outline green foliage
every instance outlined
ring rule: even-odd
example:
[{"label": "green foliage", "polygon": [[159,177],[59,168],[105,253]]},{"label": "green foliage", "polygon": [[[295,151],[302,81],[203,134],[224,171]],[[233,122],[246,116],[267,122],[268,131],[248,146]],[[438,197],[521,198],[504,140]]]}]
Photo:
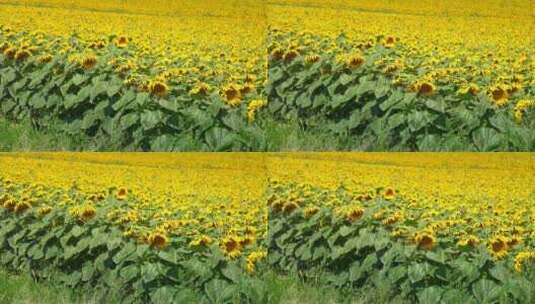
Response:
[{"label": "green foliage", "polygon": [[271,59],[269,63],[269,74],[266,92],[269,102],[268,111],[270,115],[283,121],[297,118],[303,122],[305,129],[313,130],[318,129],[335,137],[347,137],[362,144],[356,148],[368,150],[409,151],[531,151],[535,148],[534,124],[532,120],[526,119],[520,125],[513,120],[513,104],[502,107],[494,106],[485,92],[475,95],[456,95],[452,85],[443,85],[431,96],[416,93],[395,85],[390,75],[384,73],[373,62],[382,58],[396,58],[395,50],[385,49],[381,45],[367,51],[365,63],[357,68],[350,68],[344,63],[337,62],[333,55],[325,55],[316,63],[307,63],[304,56],[299,56],[292,61]]},{"label": "green foliage", "polygon": [[[228,106],[217,92],[204,95],[192,95],[188,93],[189,88],[182,84],[176,84],[168,95],[161,96],[140,90],[134,85],[124,84],[135,75],[117,71],[112,64],[106,64],[118,58],[127,58],[131,55],[128,49],[120,49],[110,44],[107,48],[99,51],[98,63],[95,67],[86,70],[76,61],[71,61],[66,55],[56,54],[50,62],[39,62],[39,58],[35,56],[24,61],[10,60],[0,53],[0,115],[12,121],[29,120],[34,128],[39,130],[51,128],[52,121],[60,125],[53,131],[75,138],[90,137],[115,143],[124,149],[173,151],[182,149],[184,142],[190,138],[199,144],[198,150],[265,150],[265,142],[256,126],[248,122],[246,117],[247,105],[245,101],[238,107]],[[77,44],[73,44],[73,48],[82,48]]]},{"label": "green foliage", "polygon": [[[160,250],[123,236],[123,231],[107,222],[105,210],[89,221],[83,221],[69,214],[65,208],[57,207],[45,215],[33,210],[17,213],[5,208],[0,209],[0,265],[4,268],[25,273],[30,273],[38,280],[53,280],[69,288],[99,290],[104,296],[120,293],[122,303],[140,302],[167,303],[187,299],[190,291],[204,291],[208,301],[214,303],[224,302],[249,301],[268,296],[261,290],[237,289],[239,284],[253,284],[256,278],[246,274],[241,265],[224,257],[217,245],[202,249],[192,249],[183,237],[173,238],[170,245]],[[106,205],[114,204],[110,201]]]},{"label": "green foliage", "polygon": [[[344,289],[372,289],[383,295],[382,303],[403,299],[411,302],[430,303],[457,303],[461,302],[476,303],[528,303],[534,301],[535,289],[533,282],[535,273],[529,271],[520,273],[514,271],[510,260],[496,261],[490,257],[484,245],[468,250],[445,246],[436,246],[430,250],[423,249],[414,244],[400,238],[393,237],[392,232],[387,226],[373,220],[373,210],[352,223],[332,209],[324,207],[308,218],[303,208],[299,208],[292,212],[286,212],[278,207],[271,206],[269,215],[268,258],[269,265],[281,272],[298,274],[306,280],[318,281],[322,284]],[[268,197],[275,193],[286,202],[285,191],[284,187],[272,187],[268,192]],[[342,188],[330,194],[342,200],[347,193]]]}]

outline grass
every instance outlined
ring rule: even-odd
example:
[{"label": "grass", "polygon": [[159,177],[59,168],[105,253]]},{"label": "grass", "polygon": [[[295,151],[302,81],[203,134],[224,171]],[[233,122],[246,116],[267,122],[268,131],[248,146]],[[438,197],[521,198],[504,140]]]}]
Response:
[{"label": "grass", "polygon": [[0,152],[6,152],[10,151],[14,152],[35,151],[121,151],[125,149],[114,144],[112,139],[104,140],[101,138],[92,138],[88,137],[82,138],[74,138],[66,135],[53,125],[46,130],[38,130],[33,127],[29,121],[12,122],[0,116]]},{"label": "grass", "polygon": [[[338,304],[383,303],[378,296],[372,292],[341,290],[330,287],[326,287],[304,282],[296,276],[281,275],[268,271],[257,280],[255,287],[262,291],[266,297],[252,303],[287,304],[297,304],[301,303],[316,304]],[[71,303],[76,304],[119,303],[116,297],[104,296],[96,290],[86,290],[74,291],[53,282],[35,282],[30,275],[16,274],[0,269],[0,304],[64,304]],[[191,291],[184,294],[183,301],[190,303],[208,303],[200,291]],[[250,288],[250,285],[244,285],[239,288]]]}]

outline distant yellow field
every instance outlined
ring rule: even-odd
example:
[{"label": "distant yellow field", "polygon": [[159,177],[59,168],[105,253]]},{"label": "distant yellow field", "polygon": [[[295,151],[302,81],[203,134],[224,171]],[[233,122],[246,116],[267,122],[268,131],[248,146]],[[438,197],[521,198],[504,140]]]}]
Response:
[{"label": "distant yellow field", "polygon": [[[278,1],[270,1],[268,19],[272,28],[271,49],[294,49],[307,56],[336,54],[342,58],[359,55],[362,49],[378,44],[396,50],[389,58],[381,58],[374,63],[393,78],[395,84],[409,88],[423,82],[431,84],[434,90],[442,89],[450,93],[465,94],[469,91],[475,95],[480,92],[487,93],[499,106],[531,96],[529,92],[534,85],[535,58],[530,50],[534,49],[535,35],[531,29],[535,27],[534,6],[533,1],[488,1],[478,2],[457,0],[453,1],[347,1],[341,0],[325,1],[315,0]],[[340,47],[336,39],[342,33],[353,47],[349,49]]]},{"label": "distant yellow field", "polygon": [[[96,202],[112,193],[124,192],[122,199],[128,201],[128,206],[107,211],[111,222],[122,227],[127,235],[143,238],[156,232],[187,236],[193,240],[209,237],[218,242],[227,237],[248,237],[253,249],[258,247],[256,241],[264,238],[266,233],[267,211],[261,199],[267,182],[262,155],[233,154],[229,155],[190,154],[66,153],[35,153],[29,154],[1,154],[0,159],[0,178],[4,187],[16,186],[8,196],[17,203],[28,201],[36,208],[49,207],[71,208],[74,213],[79,207],[96,206],[97,212],[101,207]],[[84,196],[78,199],[69,198],[69,189],[80,191]]]},{"label": "distant yellow field", "polygon": [[125,37],[132,49],[129,60],[133,72],[147,76],[155,76],[147,71],[149,61],[152,67],[166,67],[175,66],[174,70],[167,68],[160,72],[166,71],[193,85],[203,81],[213,85],[208,79],[220,78],[221,87],[228,82],[243,83],[247,77],[253,77],[259,87],[263,81],[265,65],[263,41],[266,24],[265,11],[259,1],[243,0],[230,3],[226,1],[217,0],[201,1],[151,1],[150,6],[144,1],[32,1],[10,1],[2,0],[0,4],[0,23],[14,35],[22,31],[28,34],[20,36],[20,43],[43,44],[45,49],[39,52],[72,52],[68,40],[61,40],[59,46],[52,42],[48,36],[67,37],[76,34],[83,44],[101,41],[107,42],[110,36]]}]

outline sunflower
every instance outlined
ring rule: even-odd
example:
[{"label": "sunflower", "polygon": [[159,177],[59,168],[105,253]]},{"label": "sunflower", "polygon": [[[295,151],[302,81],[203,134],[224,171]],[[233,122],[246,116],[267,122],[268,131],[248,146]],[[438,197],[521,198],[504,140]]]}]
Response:
[{"label": "sunflower", "polygon": [[96,210],[93,206],[87,205],[83,207],[82,207],[79,212],[79,218],[85,222],[89,221],[90,220],[96,216]]},{"label": "sunflower", "polygon": [[235,258],[239,257],[241,255],[241,251],[240,238],[236,236],[227,236],[221,241],[221,245],[222,249],[225,254],[226,255],[232,259]]},{"label": "sunflower", "polygon": [[477,246],[480,242],[479,238],[473,235],[469,235],[465,237],[457,242],[457,245],[463,247],[473,247]]},{"label": "sunflower", "polygon": [[282,211],[286,214],[290,214],[300,206],[294,202],[290,202],[292,201],[285,203],[282,208]]},{"label": "sunflower", "polygon": [[97,62],[97,59],[95,55],[91,54],[90,54],[88,55],[87,55],[83,58],[82,58],[80,63],[81,65],[85,70],[89,70],[96,66]]},{"label": "sunflower", "polygon": [[156,80],[149,83],[147,88],[150,93],[159,97],[165,97],[167,94],[169,89],[167,85],[163,82],[158,80]]},{"label": "sunflower", "polygon": [[360,207],[353,207],[347,212],[345,217],[347,221],[352,222],[353,222],[361,218],[362,217],[364,213],[364,209]]},{"label": "sunflower", "polygon": [[419,94],[425,96],[430,96],[434,94],[436,89],[436,88],[431,82],[423,81],[416,84],[416,90],[418,93]]},{"label": "sunflower", "polygon": [[387,188],[384,193],[383,196],[384,198],[388,200],[392,200],[395,196],[395,190],[391,188]]},{"label": "sunflower", "polygon": [[241,104],[241,99],[242,97],[240,92],[240,88],[239,86],[234,84],[230,84],[230,85],[225,86],[222,91],[222,94],[225,99],[227,104],[231,106],[237,106]]},{"label": "sunflower", "polygon": [[502,236],[496,236],[490,240],[488,245],[491,253],[496,259],[500,259],[506,256],[508,252],[508,247],[507,243],[508,241],[506,237]]},{"label": "sunflower", "polygon": [[10,48],[6,48],[3,52],[4,56],[8,58],[9,59],[14,59],[15,57],[16,52],[17,54],[17,49],[14,47],[8,47]]},{"label": "sunflower", "polygon": [[497,106],[501,106],[505,105],[508,101],[509,95],[507,92],[507,87],[503,85],[497,85],[490,88],[490,96]]},{"label": "sunflower", "polygon": [[19,214],[24,212],[25,211],[33,207],[32,206],[29,202],[21,202],[15,205],[14,211]]},{"label": "sunflower", "polygon": [[121,36],[117,38],[115,43],[117,47],[122,48],[126,47],[128,45],[129,39],[125,36]]},{"label": "sunflower", "polygon": [[116,196],[116,198],[119,200],[125,200],[127,198],[128,194],[128,190],[125,188],[121,188],[117,191]]},{"label": "sunflower", "polygon": [[52,207],[48,206],[44,206],[40,208],[39,208],[37,212],[39,216],[43,216],[51,212],[52,211]]},{"label": "sunflower", "polygon": [[286,62],[290,62],[294,60],[299,55],[298,51],[294,50],[289,50],[291,51],[286,52],[283,57]]},{"label": "sunflower", "polygon": [[318,55],[309,55],[305,57],[305,63],[310,64],[312,64],[318,62],[320,60],[320,56]]},{"label": "sunflower", "polygon": [[308,207],[303,210],[303,216],[307,219],[311,217],[316,214],[319,210],[319,208],[315,206],[311,207]]},{"label": "sunflower", "polygon": [[21,50],[17,51],[14,57],[16,61],[22,61],[28,58],[32,55],[29,50]]},{"label": "sunflower", "polygon": [[169,241],[169,240],[166,234],[158,231],[156,231],[148,236],[147,240],[149,244],[153,247],[158,249],[162,249],[166,247],[168,245]]},{"label": "sunflower", "polygon": [[10,199],[7,199],[3,204],[2,206],[6,209],[12,211],[13,211],[15,207],[17,204],[14,200]]},{"label": "sunflower", "polygon": [[365,61],[365,59],[360,55],[353,55],[348,59],[346,63],[349,68],[354,69],[359,67],[363,65]]},{"label": "sunflower", "polygon": [[434,235],[428,232],[421,232],[416,234],[414,238],[414,239],[418,247],[427,250],[431,250],[436,244],[436,239]]},{"label": "sunflower", "polygon": [[284,50],[283,50],[280,48],[274,48],[271,53],[271,57],[275,60],[279,60],[283,58],[284,54]]},{"label": "sunflower", "polygon": [[195,247],[206,246],[212,243],[214,241],[208,236],[204,235],[190,242],[190,246]]}]

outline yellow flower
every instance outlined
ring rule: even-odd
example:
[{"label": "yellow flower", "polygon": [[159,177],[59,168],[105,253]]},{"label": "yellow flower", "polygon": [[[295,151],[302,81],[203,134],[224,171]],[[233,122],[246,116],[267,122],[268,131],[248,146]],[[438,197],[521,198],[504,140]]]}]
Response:
[{"label": "yellow flower", "polygon": [[387,188],[384,193],[383,196],[385,199],[390,200],[394,199],[395,195],[396,194],[394,189],[390,188]]},{"label": "yellow flower", "polygon": [[290,214],[299,207],[295,202],[286,202],[282,207],[282,211],[286,214]]},{"label": "yellow flower", "polygon": [[348,222],[353,222],[359,219],[363,216],[364,212],[364,209],[360,207],[352,207],[346,214],[346,220],[350,221]]},{"label": "yellow flower", "polygon": [[353,69],[357,68],[364,64],[365,60],[361,55],[352,55],[347,61],[347,66]]},{"label": "yellow flower", "polygon": [[428,232],[421,232],[416,234],[414,238],[414,239],[418,247],[426,250],[430,250],[434,247],[436,243],[436,239],[434,235]]},{"label": "yellow flower", "polygon": [[21,61],[22,61],[30,57],[31,55],[31,53],[27,50],[21,50],[17,51],[14,57],[16,60]]},{"label": "yellow flower", "polygon": [[129,41],[127,37],[125,36],[121,36],[116,39],[116,46],[120,48],[123,48],[127,46]]},{"label": "yellow flower", "polygon": [[508,252],[509,248],[507,244],[508,241],[506,237],[502,236],[497,236],[492,238],[489,242],[489,248],[491,253],[496,259],[500,259],[506,256]]},{"label": "yellow flower", "polygon": [[156,80],[156,81],[151,82],[148,87],[148,89],[152,94],[157,96],[160,97],[165,97],[167,94],[169,89],[167,85],[164,82]]},{"label": "yellow flower", "polygon": [[226,103],[230,105],[231,106],[237,106],[241,104],[241,99],[242,97],[240,92],[240,88],[238,85],[234,84],[229,84],[222,89],[222,94],[225,99]]},{"label": "yellow flower", "polygon": [[116,196],[116,198],[119,200],[125,200],[127,198],[128,194],[128,190],[125,188],[121,188],[117,191]]},{"label": "yellow flower", "polygon": [[491,86],[490,91],[491,97],[497,106],[502,106],[506,104],[507,104],[509,95],[508,95],[507,91],[507,87],[504,85],[497,85],[492,87]]},{"label": "yellow flower", "polygon": [[226,236],[221,242],[221,246],[224,253],[226,255],[232,259],[239,257],[241,255],[241,251],[240,238],[236,236]]},{"label": "yellow flower", "polygon": [[15,212],[20,214],[29,209],[33,207],[32,206],[29,202],[20,202],[15,206],[14,210]]},{"label": "yellow flower", "polygon": [[89,70],[96,66],[97,62],[97,59],[95,55],[91,54],[89,54],[82,58],[80,63],[82,67],[86,70]]},{"label": "yellow flower", "polygon": [[158,231],[156,231],[149,235],[147,239],[148,243],[153,247],[158,249],[162,249],[166,247],[168,245],[169,241],[169,240],[166,234]]}]

